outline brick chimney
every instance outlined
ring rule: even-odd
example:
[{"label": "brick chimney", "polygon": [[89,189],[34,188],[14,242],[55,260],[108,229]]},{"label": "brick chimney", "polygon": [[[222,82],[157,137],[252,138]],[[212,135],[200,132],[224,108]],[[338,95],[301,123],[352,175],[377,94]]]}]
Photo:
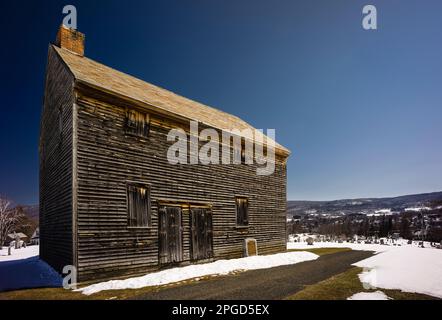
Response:
[{"label": "brick chimney", "polygon": [[84,47],[85,35],[78,31],[67,27],[63,25],[61,25],[59,30],[57,34],[56,42],[55,44],[60,47],[68,50],[72,52],[81,56],[84,56]]}]

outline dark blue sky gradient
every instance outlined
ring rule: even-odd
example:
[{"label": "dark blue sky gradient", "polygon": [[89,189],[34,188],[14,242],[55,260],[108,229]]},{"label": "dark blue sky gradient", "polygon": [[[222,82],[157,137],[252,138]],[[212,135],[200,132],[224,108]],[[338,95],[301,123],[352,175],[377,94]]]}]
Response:
[{"label": "dark blue sky gradient", "polygon": [[[354,0],[254,1],[125,1],[0,1],[2,38],[1,42],[0,193],[22,203],[38,203],[38,137],[48,43],[54,40],[57,29],[62,20],[62,7],[67,4],[75,4],[79,13],[78,27],[86,36],[86,55],[105,64],[188,97],[237,115],[258,128],[276,128],[277,141],[294,151],[288,163],[288,199],[326,199],[398,195],[442,190],[442,2],[438,0],[396,0],[360,1]],[[379,30],[372,32],[361,29],[362,7],[366,4],[376,4],[378,11]]]}]

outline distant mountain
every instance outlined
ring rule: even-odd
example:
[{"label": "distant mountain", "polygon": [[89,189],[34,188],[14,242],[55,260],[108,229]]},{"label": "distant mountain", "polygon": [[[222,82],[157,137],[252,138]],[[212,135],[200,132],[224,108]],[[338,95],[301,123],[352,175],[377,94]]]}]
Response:
[{"label": "distant mountain", "polygon": [[407,210],[412,210],[417,211],[423,208],[428,207],[439,201],[442,201],[442,192],[436,192],[432,193],[418,194],[384,198],[368,198],[348,199],[328,201],[288,201],[287,208],[288,216],[309,214],[340,215],[360,213],[363,214],[368,214],[378,212],[399,212]]}]

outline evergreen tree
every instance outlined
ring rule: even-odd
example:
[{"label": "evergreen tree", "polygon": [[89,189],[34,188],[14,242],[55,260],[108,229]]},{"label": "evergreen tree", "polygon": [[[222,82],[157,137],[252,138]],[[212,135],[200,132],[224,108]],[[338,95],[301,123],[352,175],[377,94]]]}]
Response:
[{"label": "evergreen tree", "polygon": [[401,221],[400,232],[400,236],[406,239],[411,239],[412,237],[410,226],[410,220],[409,216],[407,216],[403,215]]}]

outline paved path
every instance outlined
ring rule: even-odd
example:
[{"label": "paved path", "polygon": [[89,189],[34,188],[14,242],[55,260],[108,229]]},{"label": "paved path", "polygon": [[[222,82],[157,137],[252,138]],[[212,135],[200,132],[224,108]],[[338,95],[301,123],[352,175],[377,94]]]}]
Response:
[{"label": "paved path", "polygon": [[134,297],[134,299],[166,299],[175,300],[182,299],[186,300],[199,299],[239,300],[246,299],[256,300],[263,299],[267,300],[274,299],[282,299],[303,289],[305,285],[315,284],[332,276],[343,272],[350,268],[351,264],[372,256],[373,252],[363,251],[345,251],[321,256],[317,260],[304,262],[292,265],[276,267],[269,269],[254,270],[245,272],[235,275],[225,276],[221,276],[217,278],[180,286],[163,289]]}]

